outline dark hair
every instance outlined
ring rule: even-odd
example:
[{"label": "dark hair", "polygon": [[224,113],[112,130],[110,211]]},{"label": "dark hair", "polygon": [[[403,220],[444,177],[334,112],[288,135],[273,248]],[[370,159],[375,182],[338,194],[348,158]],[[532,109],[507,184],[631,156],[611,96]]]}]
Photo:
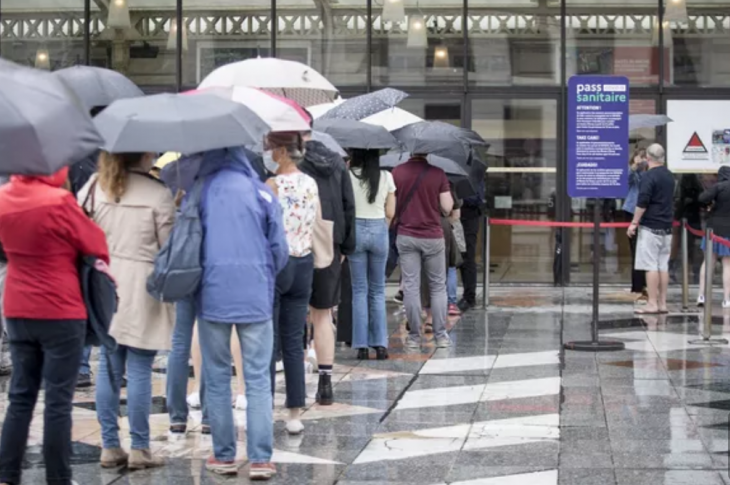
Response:
[{"label": "dark hair", "polygon": [[380,155],[379,150],[369,149],[351,149],[351,155],[350,168],[360,168],[359,174],[353,171],[353,175],[360,180],[360,185],[364,187],[367,182],[368,185],[368,202],[372,204],[375,200],[378,192],[381,174],[379,161]]},{"label": "dark hair", "polygon": [[302,137],[300,132],[271,132],[266,136],[265,143],[265,149],[285,148],[289,156],[295,164],[299,163],[303,157],[304,145]]}]

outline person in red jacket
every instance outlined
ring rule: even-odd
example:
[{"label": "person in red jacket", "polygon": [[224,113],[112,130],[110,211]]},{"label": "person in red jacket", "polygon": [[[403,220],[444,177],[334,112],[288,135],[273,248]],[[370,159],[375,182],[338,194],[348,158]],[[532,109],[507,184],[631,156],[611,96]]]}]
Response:
[{"label": "person in red jacket", "polygon": [[57,485],[73,485],[70,463],[73,396],[85,339],[87,314],[79,281],[78,265],[81,255],[96,256],[108,264],[109,254],[104,232],[83,213],[72,193],[62,188],[69,170],[65,168],[50,176],[12,176],[10,183],[0,188],[0,243],[7,256],[8,266],[3,306],[14,370],[11,378],[8,407],[0,440],[0,484],[16,485],[20,483],[22,463],[26,447],[31,420],[41,384],[44,383],[45,395],[43,450],[47,482]]}]

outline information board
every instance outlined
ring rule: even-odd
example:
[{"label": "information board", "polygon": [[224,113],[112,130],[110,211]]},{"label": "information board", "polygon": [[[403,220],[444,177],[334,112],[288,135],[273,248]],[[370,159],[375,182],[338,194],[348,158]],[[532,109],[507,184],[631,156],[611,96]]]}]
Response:
[{"label": "information board", "polygon": [[568,195],[574,198],[588,197],[593,198],[624,198],[628,192],[629,149],[629,80],[622,76],[574,76],[569,79],[568,92],[568,130],[567,134],[568,176]]}]

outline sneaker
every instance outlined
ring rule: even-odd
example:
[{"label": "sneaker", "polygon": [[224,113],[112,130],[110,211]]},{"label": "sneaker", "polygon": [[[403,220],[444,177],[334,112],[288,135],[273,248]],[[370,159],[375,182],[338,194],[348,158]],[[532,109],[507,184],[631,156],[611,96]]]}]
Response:
[{"label": "sneaker", "polygon": [[242,411],[247,409],[248,405],[248,403],[245,395],[238,395],[236,398],[234,409]]},{"label": "sneaker", "polygon": [[315,373],[319,372],[316,352],[314,348],[310,348],[307,352],[306,360],[309,365],[310,363],[310,373]]},{"label": "sneaker", "polygon": [[435,340],[436,344],[436,348],[448,348],[452,346],[452,344],[451,339],[447,336],[443,337],[437,337]]},{"label": "sneaker", "polygon": [[697,303],[696,303],[698,307],[704,307],[705,303],[705,296],[701,294],[702,295],[699,295],[697,299]]},{"label": "sneaker", "polygon": [[82,389],[91,387],[93,384],[91,376],[91,374],[79,374],[77,380],[76,388],[78,389]]},{"label": "sneaker", "polygon": [[286,431],[291,435],[297,435],[301,434],[304,430],[304,426],[300,419],[295,419],[287,421],[286,426]]},{"label": "sneaker", "polygon": [[168,433],[168,441],[185,441],[187,434],[187,428],[186,424],[182,424],[178,423],[179,424],[171,424]]},{"label": "sneaker", "polygon": [[459,310],[460,309],[462,313],[465,313],[476,306],[475,302],[470,302],[462,298],[457,305],[458,305]]},{"label": "sneaker", "polygon": [[195,409],[200,409],[201,407],[201,403],[200,396],[199,392],[194,392],[188,395],[186,400],[189,407]]},{"label": "sneaker", "polygon": [[406,338],[405,347],[408,349],[420,349],[421,345],[420,341],[413,337],[409,336]]},{"label": "sneaker", "polygon": [[284,368],[283,361],[280,360],[276,362],[275,367],[276,372],[279,373],[284,371]]},{"label": "sneaker", "polygon": [[210,456],[206,462],[205,466],[208,471],[221,475],[237,475],[240,467],[240,464],[235,461],[221,461],[217,460],[214,456]]},{"label": "sneaker", "polygon": [[319,377],[318,388],[316,396],[316,400],[319,405],[326,406],[332,405],[334,401],[333,390],[331,379],[331,375],[327,374],[320,374]]},{"label": "sneaker", "polygon": [[129,458],[127,453],[121,448],[103,448],[100,458],[100,464],[102,468],[116,468],[127,464]]},{"label": "sneaker", "polygon": [[201,434],[204,435],[211,435],[211,429],[210,425],[206,424],[202,424],[201,427]]},{"label": "sneaker", "polygon": [[401,291],[399,290],[393,298],[393,301],[398,304],[403,304],[403,300],[404,296],[403,295],[403,291]]},{"label": "sneaker", "polygon": [[274,477],[277,472],[275,466],[271,463],[256,463],[250,465],[249,474],[249,479],[253,481],[263,481],[268,480]]},{"label": "sneaker", "polygon": [[149,449],[132,449],[127,464],[127,468],[130,470],[140,470],[164,466],[165,462],[162,458],[153,456]]},{"label": "sneaker", "polygon": [[448,314],[451,316],[459,316],[461,315],[461,311],[456,304],[449,304],[448,309]]}]

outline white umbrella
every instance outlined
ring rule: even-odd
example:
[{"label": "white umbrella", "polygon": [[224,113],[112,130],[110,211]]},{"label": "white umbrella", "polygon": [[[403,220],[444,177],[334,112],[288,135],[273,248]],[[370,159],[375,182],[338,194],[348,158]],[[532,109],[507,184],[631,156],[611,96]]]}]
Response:
[{"label": "white umbrella", "polygon": [[423,119],[409,112],[397,107],[395,107],[380,112],[360,120],[363,122],[384,127],[387,130],[392,132],[412,124],[424,121]]},{"label": "white umbrella", "polygon": [[200,89],[189,94],[211,94],[243,104],[254,112],[269,125],[272,131],[310,131],[309,115],[299,106],[291,100],[279,97],[268,92],[259,89],[236,86],[238,87]]},{"label": "white umbrella", "polygon": [[238,86],[260,88],[293,100],[305,107],[330,102],[336,98],[338,91],[327,79],[314,69],[302,63],[274,58],[253,58],[225,65],[216,69],[203,80],[199,87],[201,89],[213,87],[229,87]]},{"label": "white umbrella", "polygon": [[305,109],[311,114],[314,119],[318,119],[332,109],[345,101],[344,99],[339,98],[331,102],[309,106]]}]

